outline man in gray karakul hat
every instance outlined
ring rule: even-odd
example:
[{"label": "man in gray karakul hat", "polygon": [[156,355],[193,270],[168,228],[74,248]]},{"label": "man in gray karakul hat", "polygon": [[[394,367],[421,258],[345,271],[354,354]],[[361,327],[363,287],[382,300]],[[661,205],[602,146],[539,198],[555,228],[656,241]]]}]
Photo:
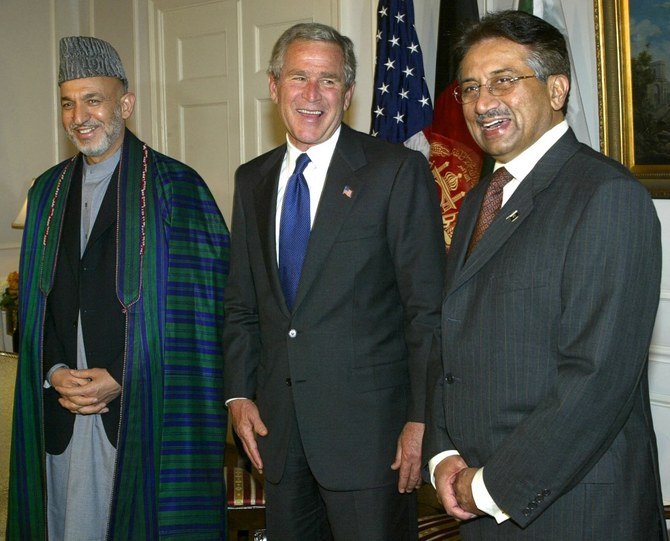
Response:
[{"label": "man in gray karakul hat", "polygon": [[63,128],[80,153],[43,173],[30,189],[20,268],[21,357],[16,390],[7,539],[91,540],[114,539],[224,539],[226,528],[223,462],[226,416],[222,403],[221,329],[229,231],[204,181],[190,167],[152,150],[124,127],[135,105],[120,58],[110,44],[97,38],[76,36],[61,39],[59,81]]},{"label": "man in gray karakul hat", "polygon": [[116,50],[107,42],[96,38],[88,37],[73,36],[61,38],[60,51],[59,85],[69,80],[102,76],[117,78],[123,83],[124,92],[128,92],[128,83],[122,63]]}]

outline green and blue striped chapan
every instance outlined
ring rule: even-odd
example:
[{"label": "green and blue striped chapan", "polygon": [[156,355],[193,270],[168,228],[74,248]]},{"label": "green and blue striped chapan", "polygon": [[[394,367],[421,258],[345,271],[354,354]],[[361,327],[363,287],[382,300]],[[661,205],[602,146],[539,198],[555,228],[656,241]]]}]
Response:
[{"label": "green and blue striped chapan", "polygon": [[[120,431],[108,539],[214,540],[226,538],[226,507],[223,460],[226,431],[226,414],[222,399],[222,357],[223,301],[228,269],[229,234],[217,205],[202,179],[189,167],[151,149],[126,130],[118,183],[117,294],[126,311],[127,325]],[[42,403],[42,329],[47,296],[53,284],[62,220],[76,157],[59,164],[39,177],[31,190],[20,264],[20,323],[22,332],[14,414],[7,539],[46,539],[46,493]]]}]

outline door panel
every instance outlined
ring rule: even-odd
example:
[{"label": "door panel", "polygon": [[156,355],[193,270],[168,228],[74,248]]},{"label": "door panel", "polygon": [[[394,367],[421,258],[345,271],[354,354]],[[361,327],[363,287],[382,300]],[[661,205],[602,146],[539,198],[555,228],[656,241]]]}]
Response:
[{"label": "door panel", "polygon": [[165,139],[168,154],[195,168],[206,181],[228,222],[231,216],[234,172],[240,161],[240,145],[238,9],[240,0],[219,0],[206,3],[186,0],[155,1],[156,38],[159,54],[158,63],[163,80],[161,97],[164,105]]}]

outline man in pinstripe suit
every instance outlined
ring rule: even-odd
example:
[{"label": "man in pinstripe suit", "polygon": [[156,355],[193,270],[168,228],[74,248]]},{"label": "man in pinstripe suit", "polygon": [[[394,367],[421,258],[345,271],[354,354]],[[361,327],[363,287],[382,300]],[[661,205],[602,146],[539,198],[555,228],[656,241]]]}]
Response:
[{"label": "man in pinstripe suit", "polygon": [[448,262],[442,312],[442,360],[431,369],[424,453],[439,497],[448,513],[465,521],[460,528],[464,539],[623,540],[667,539],[663,519],[656,443],[650,414],[647,375],[648,350],[658,303],[661,260],[659,223],[649,194],[624,167],[579,143],[563,118],[571,79],[566,43],[559,31],[542,20],[522,12],[510,11],[491,14],[466,31],[461,39],[460,85],[456,92],[471,133],[480,146],[497,160],[497,171],[471,191],[462,206]]}]

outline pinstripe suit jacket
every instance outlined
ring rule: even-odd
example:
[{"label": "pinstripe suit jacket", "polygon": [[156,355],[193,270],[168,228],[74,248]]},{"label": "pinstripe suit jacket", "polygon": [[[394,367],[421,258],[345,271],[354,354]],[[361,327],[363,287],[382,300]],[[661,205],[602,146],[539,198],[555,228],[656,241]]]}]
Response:
[{"label": "pinstripe suit jacket", "polygon": [[484,467],[484,481],[494,500],[512,519],[498,526],[489,516],[462,525],[463,539],[576,539],[641,540],[664,539],[656,442],[650,414],[647,380],[648,349],[659,298],[661,252],[659,223],[649,194],[621,165],[579,143],[569,130],[542,158],[510,198],[468,259],[465,255],[488,181],[482,182],[464,200],[448,260],[442,314],[442,362],[432,368],[425,454],[428,458],[446,449],[457,449],[470,467]]}]

